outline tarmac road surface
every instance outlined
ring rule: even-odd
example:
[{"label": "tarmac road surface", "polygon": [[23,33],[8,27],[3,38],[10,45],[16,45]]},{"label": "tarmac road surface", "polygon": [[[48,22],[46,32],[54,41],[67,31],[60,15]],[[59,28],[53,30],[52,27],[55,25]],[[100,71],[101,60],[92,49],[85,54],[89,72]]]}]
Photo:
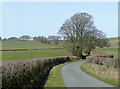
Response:
[{"label": "tarmac road surface", "polygon": [[[85,61],[80,61],[82,62],[77,62],[63,66],[61,69],[61,73],[63,81],[66,87],[109,87],[108,89],[114,89],[112,88],[117,89],[119,88],[116,88],[99,80],[92,77],[81,70],[80,67]],[[87,88],[89,89],[91,88]]]}]

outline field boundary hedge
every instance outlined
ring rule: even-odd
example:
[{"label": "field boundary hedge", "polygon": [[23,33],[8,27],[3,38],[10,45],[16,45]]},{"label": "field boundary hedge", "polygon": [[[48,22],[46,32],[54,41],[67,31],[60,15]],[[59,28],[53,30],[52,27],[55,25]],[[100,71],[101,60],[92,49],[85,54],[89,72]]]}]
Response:
[{"label": "field boundary hedge", "polygon": [[0,50],[1,51],[22,51],[35,50],[47,50],[60,49],[64,49],[62,48],[43,48],[39,49],[6,49]]},{"label": "field boundary hedge", "polygon": [[112,58],[112,56],[89,56],[86,58],[87,62],[87,63],[91,63],[95,64],[102,65],[105,67],[110,68],[110,67],[114,68],[118,68],[119,67],[118,62],[119,64],[119,59],[117,58]]},{"label": "field boundary hedge", "polygon": [[2,66],[1,68],[0,66],[0,72],[2,72],[2,89],[41,89],[41,85],[42,86],[44,82],[46,77],[53,66],[54,67],[56,65],[61,64],[67,62],[75,61],[79,60],[79,58],[75,56],[62,56],[60,57],[53,57],[45,58],[29,59],[25,59],[10,61],[3,61]]}]

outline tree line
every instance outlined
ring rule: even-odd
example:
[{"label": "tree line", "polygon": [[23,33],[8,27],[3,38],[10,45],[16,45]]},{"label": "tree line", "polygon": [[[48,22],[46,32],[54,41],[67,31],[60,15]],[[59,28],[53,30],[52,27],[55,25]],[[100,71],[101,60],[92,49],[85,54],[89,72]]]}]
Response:
[{"label": "tree line", "polygon": [[38,41],[38,42],[51,44],[51,41],[55,43],[53,44],[57,44],[60,39],[61,41],[61,37],[59,36],[50,36],[46,37],[44,36],[32,37],[28,35],[23,35],[18,38],[16,37],[11,37],[7,39],[6,38],[2,39],[0,36],[0,40],[5,41],[5,40],[12,41],[18,41],[16,40],[25,41]]}]

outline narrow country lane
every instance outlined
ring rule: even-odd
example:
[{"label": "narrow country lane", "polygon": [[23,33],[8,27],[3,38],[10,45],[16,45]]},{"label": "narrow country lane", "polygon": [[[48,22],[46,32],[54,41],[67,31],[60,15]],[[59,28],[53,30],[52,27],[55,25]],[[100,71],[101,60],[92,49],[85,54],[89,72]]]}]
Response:
[{"label": "narrow country lane", "polygon": [[[113,86],[110,85],[103,82],[92,77],[81,70],[80,67],[85,61],[81,61],[83,62],[77,62],[63,66],[61,70],[62,78],[64,83],[66,87],[111,87],[113,89]],[[117,89],[116,87],[115,89]]]}]

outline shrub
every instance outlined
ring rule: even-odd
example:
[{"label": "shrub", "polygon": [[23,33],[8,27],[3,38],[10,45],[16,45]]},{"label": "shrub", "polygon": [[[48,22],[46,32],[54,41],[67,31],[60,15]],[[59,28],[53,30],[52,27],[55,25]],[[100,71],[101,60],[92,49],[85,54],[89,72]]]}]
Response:
[{"label": "shrub", "polygon": [[116,58],[110,58],[102,57],[94,56],[91,56],[87,57],[87,63],[91,63],[95,64],[102,65],[105,67],[110,68],[110,67],[114,68],[118,68],[118,59]]},{"label": "shrub", "polygon": [[52,67],[59,64],[70,61],[77,61],[78,59],[78,58],[74,56],[68,57],[69,56],[64,56],[62,57],[57,57],[45,58],[29,59],[9,61],[3,61],[2,70],[2,88],[5,89],[38,89],[42,86],[45,81],[45,79],[49,72]]},{"label": "shrub", "polygon": [[95,57],[103,57],[108,58],[112,58],[115,57],[111,54],[110,56],[110,54],[108,55],[98,55]]}]

